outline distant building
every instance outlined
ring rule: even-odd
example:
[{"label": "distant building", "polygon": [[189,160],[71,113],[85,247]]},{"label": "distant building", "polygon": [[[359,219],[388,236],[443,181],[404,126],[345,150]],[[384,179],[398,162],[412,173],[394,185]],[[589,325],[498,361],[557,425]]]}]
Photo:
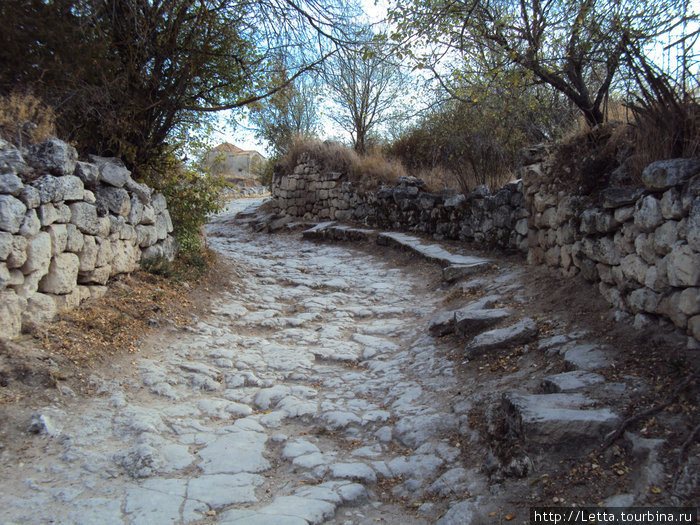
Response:
[{"label": "distant building", "polygon": [[255,179],[259,177],[259,173],[258,168],[265,162],[266,158],[256,151],[245,151],[230,143],[224,143],[205,153],[204,163],[206,168],[210,170],[212,174],[221,175],[225,178],[232,181],[243,179]]}]

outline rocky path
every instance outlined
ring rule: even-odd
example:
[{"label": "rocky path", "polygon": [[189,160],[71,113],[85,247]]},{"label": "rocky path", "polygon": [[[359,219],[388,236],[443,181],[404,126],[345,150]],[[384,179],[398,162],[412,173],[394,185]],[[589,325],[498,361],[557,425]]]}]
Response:
[{"label": "rocky path", "polygon": [[[624,384],[608,384],[597,372],[611,365],[611,351],[588,334],[552,329],[557,325],[523,316],[519,271],[491,269],[482,259],[456,258],[441,276],[478,274],[461,286],[435,290],[436,271],[426,274],[345,245],[313,243],[295,235],[261,235],[231,217],[245,203],[236,203],[209,226],[211,247],[229,259],[237,274],[234,285],[212,305],[210,315],[185,331],[165,328],[130,366],[116,367],[110,376],[90,378],[99,395],[39,409],[31,422],[32,436],[18,458],[0,454],[0,505],[3,523],[149,524],[200,523],[301,525],[327,523],[487,523],[489,515],[501,520],[503,504],[542,490],[525,479],[517,486],[507,479],[526,477],[538,468],[538,453],[593,446],[621,420],[608,404],[623,401],[631,390]],[[485,432],[494,432],[498,413],[511,436],[521,440],[515,456],[494,455],[469,415],[491,413]],[[480,355],[516,348],[495,363],[510,370],[509,374],[484,375]],[[457,290],[467,298],[476,289],[480,293],[458,310],[444,311],[446,296]],[[453,332],[465,342],[453,354],[441,337]],[[634,492],[616,495],[618,504],[640,501]],[[445,256],[438,248],[419,246],[431,258]],[[459,366],[473,366],[472,380],[465,382]],[[646,476],[639,491],[644,492],[654,480]],[[391,242],[412,242],[393,234]],[[477,273],[491,271],[486,280]],[[365,235],[360,230],[342,235]]]},{"label": "rocky path", "polygon": [[213,225],[212,247],[232,259],[240,274],[239,284],[212,308],[212,315],[187,331],[164,333],[161,347],[149,357],[135,360],[136,375],[110,380],[91,378],[101,396],[62,406],[40,408],[33,421],[33,430],[39,433],[19,463],[3,462],[0,500],[5,523],[188,523],[200,520],[224,523],[421,523],[438,516],[432,504],[411,510],[395,503],[402,496],[418,502],[422,495],[464,491],[468,487],[464,470],[455,467],[460,448],[448,438],[461,424],[451,408],[450,395],[456,385],[451,362],[436,358],[426,326],[439,298],[427,290],[421,277],[338,246],[321,246],[286,236],[255,235],[245,228]]}]

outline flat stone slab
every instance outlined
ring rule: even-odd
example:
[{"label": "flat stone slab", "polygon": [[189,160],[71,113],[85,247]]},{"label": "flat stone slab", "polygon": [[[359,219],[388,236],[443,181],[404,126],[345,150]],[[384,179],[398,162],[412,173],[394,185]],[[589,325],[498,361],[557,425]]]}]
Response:
[{"label": "flat stone slab", "polygon": [[581,389],[593,385],[606,382],[604,377],[595,373],[579,370],[567,372],[545,377],[542,383],[542,390],[547,393],[569,392]]},{"label": "flat stone slab", "polygon": [[537,326],[534,320],[530,318],[525,318],[514,325],[485,332],[478,335],[467,346],[465,350],[466,356],[471,359],[493,349],[507,348],[528,343],[534,340],[537,336]]},{"label": "flat stone slab", "polygon": [[585,409],[594,402],[579,393],[563,394],[533,394],[527,395],[512,393],[505,393],[502,400],[502,405],[506,414],[506,422],[511,433],[523,441],[527,447],[541,449],[574,450],[581,452],[581,447],[591,447],[600,443],[606,434],[620,424],[620,418],[608,408]]},{"label": "flat stone slab", "polygon": [[488,269],[489,262],[485,260],[481,263],[470,264],[466,265],[462,264],[451,265],[443,268],[442,274],[443,280],[449,283],[455,282],[477,273],[479,273]]},{"label": "flat stone slab", "polygon": [[455,316],[455,333],[463,337],[468,337],[492,327],[502,321],[508,318],[513,314],[512,310],[508,308],[496,309],[482,309],[464,308],[454,312]]},{"label": "flat stone slab", "polygon": [[567,350],[564,355],[564,361],[566,366],[571,369],[580,369],[588,371],[609,367],[613,363],[600,348],[595,345],[589,344],[584,344],[573,347]]},{"label": "flat stone slab", "polygon": [[377,244],[396,247],[411,251],[431,262],[439,264],[443,267],[455,266],[468,267],[478,266],[484,268],[490,261],[484,258],[454,254],[448,251],[438,244],[427,244],[420,238],[401,233],[389,232],[378,233],[377,240]]},{"label": "flat stone slab", "polygon": [[369,241],[377,233],[375,230],[367,229],[354,228],[347,226],[338,224],[334,222],[323,222],[303,232],[302,233],[302,238],[310,240],[350,241]]}]

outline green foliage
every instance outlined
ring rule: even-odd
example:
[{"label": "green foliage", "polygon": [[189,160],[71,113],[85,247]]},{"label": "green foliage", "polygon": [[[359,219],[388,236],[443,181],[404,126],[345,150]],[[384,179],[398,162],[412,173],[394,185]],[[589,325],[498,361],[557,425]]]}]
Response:
[{"label": "green foliage", "polygon": [[169,212],[173,221],[174,231],[180,245],[181,252],[186,255],[196,254],[202,250],[201,239],[201,229],[211,215],[219,211],[223,205],[222,192],[227,185],[223,178],[215,176],[182,166],[174,157],[170,157],[169,165],[161,165],[160,170],[152,172],[146,176],[145,181],[166,196]]},{"label": "green foliage", "polygon": [[402,45],[402,51],[422,67],[431,69],[455,98],[461,98],[453,76],[441,72],[448,59],[460,60],[465,68],[484,73],[497,73],[503,64],[515,65],[528,73],[531,82],[544,83],[565,96],[581,111],[589,124],[595,125],[604,121],[604,108],[610,92],[620,80],[626,54],[632,48],[643,48],[678,26],[683,0],[658,0],[650,2],[643,0],[562,0],[547,2],[524,0],[517,2],[480,0],[446,3],[442,0],[396,0],[388,18],[397,24],[391,38]]}]

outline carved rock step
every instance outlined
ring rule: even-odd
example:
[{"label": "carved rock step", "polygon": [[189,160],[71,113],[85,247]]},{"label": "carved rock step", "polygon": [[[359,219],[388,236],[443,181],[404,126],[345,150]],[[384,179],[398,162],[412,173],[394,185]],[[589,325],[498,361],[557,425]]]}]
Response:
[{"label": "carved rock step", "polygon": [[435,337],[439,337],[453,333],[456,333],[462,337],[467,337],[492,327],[501,321],[506,319],[512,315],[512,310],[507,308],[499,309],[483,309],[470,306],[458,310],[443,312],[432,318],[429,325],[429,333]]},{"label": "carved rock step", "polygon": [[477,335],[467,346],[465,350],[466,357],[471,359],[491,350],[511,347],[528,343],[534,340],[537,336],[537,326],[534,320],[530,318],[524,318],[515,324],[507,327],[496,329]]},{"label": "carved rock step", "polygon": [[311,240],[355,241],[366,241],[371,240],[372,236],[376,233],[375,230],[354,228],[347,226],[339,225],[334,222],[323,222],[307,230],[302,233],[303,238]]},{"label": "carved rock step", "polygon": [[592,400],[578,393],[560,394],[535,394],[527,395],[512,393],[505,393],[502,399],[502,404],[506,417],[506,422],[510,433],[523,441],[526,447],[532,449],[578,450],[580,452],[581,447],[592,447],[600,443],[607,434],[619,425],[621,419],[608,408],[590,409],[582,408],[593,404]]},{"label": "carved rock step", "polygon": [[427,244],[419,238],[401,233],[387,232],[378,234],[377,243],[381,245],[399,247],[413,252],[429,261],[439,264],[444,268],[452,266],[456,266],[464,268],[471,268],[475,270],[473,272],[487,270],[490,260],[484,258],[454,254],[446,250],[438,244]]},{"label": "carved rock step", "polygon": [[590,372],[579,370],[566,372],[546,377],[542,383],[542,390],[546,393],[550,393],[567,392],[581,389],[596,384],[604,383],[605,379],[601,375]]}]

